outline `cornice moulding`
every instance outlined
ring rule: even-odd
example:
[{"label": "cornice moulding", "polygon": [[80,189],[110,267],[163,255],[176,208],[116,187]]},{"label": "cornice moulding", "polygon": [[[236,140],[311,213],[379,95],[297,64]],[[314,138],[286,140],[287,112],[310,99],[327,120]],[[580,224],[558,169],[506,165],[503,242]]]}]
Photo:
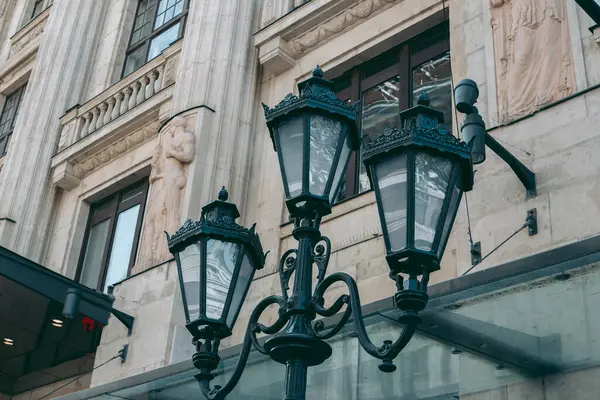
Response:
[{"label": "cornice moulding", "polygon": [[296,60],[350,29],[390,7],[401,2],[403,0],[314,0],[276,21],[255,34],[254,39],[255,46],[259,49],[260,63],[266,71],[277,75],[294,66]]}]

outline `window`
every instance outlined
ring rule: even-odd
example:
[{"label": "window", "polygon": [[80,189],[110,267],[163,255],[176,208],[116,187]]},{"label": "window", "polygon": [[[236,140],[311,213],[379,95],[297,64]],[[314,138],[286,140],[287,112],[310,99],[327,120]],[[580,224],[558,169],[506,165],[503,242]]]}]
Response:
[{"label": "window", "polygon": [[143,180],[91,206],[89,220],[84,240],[84,250],[81,257],[76,279],[81,283],[89,287],[106,292],[109,286],[126,278],[135,261],[148,187],[148,180]]},{"label": "window", "polygon": [[45,9],[44,6],[45,0],[35,0],[34,3],[33,11],[31,17],[31,19],[33,19],[39,15]]},{"label": "window", "polygon": [[127,52],[123,74],[124,77],[129,74],[157,56],[172,43],[178,39],[183,35],[185,20],[189,0],[140,0],[138,6],[134,21],[134,25]]},{"label": "window", "polygon": [[4,106],[0,115],[0,157],[6,155],[11,136],[13,132],[16,120],[25,91],[27,85],[23,85],[15,91],[7,96]]},{"label": "window", "polygon": [[[400,111],[410,108],[422,92],[427,92],[431,101],[431,106],[443,111],[445,124],[451,129],[452,123],[452,89],[449,44],[449,24],[444,23],[381,55],[350,70],[334,80],[338,97],[353,103],[361,99],[360,128],[364,139],[367,143],[382,133],[387,125],[400,125]],[[340,201],[371,189],[367,174],[359,154],[355,153],[350,160],[337,199]]]}]

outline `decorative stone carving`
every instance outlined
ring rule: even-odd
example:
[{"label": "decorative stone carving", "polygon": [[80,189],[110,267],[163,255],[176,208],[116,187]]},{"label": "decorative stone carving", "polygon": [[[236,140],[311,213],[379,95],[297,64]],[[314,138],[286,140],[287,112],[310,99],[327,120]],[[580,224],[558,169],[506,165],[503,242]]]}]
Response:
[{"label": "decorative stone carving", "polygon": [[490,0],[497,81],[498,115],[498,122],[503,123],[531,113],[545,105],[565,97],[573,93],[575,80],[572,53],[564,0]]},{"label": "decorative stone carving", "polygon": [[75,165],[73,169],[77,178],[82,178],[119,156],[131,150],[157,134],[160,122],[156,121],[133,133],[107,147],[83,161]]},{"label": "decorative stone carving", "polygon": [[139,272],[171,258],[166,242],[164,232],[175,232],[181,226],[181,213],[182,199],[187,181],[187,165],[193,161],[195,153],[195,135],[187,129],[187,118],[180,116],[175,118],[164,127],[152,160],[152,168],[150,176],[151,187],[144,222],[144,226],[137,264],[134,269]]},{"label": "decorative stone carving", "polygon": [[44,33],[45,24],[40,24],[34,28],[27,34],[21,38],[12,45],[10,49],[9,58],[22,50],[36,38]]},{"label": "decorative stone carving", "polygon": [[72,133],[73,133],[73,128],[74,122],[63,126],[59,139],[58,148],[62,149],[66,147],[68,141],[70,141]]},{"label": "decorative stone carving", "polygon": [[349,8],[342,13],[337,15],[305,34],[291,41],[293,51],[296,58],[310,49],[318,45],[332,36],[345,30],[360,21],[369,17],[373,14],[386,6],[400,1],[397,0],[364,0]]}]

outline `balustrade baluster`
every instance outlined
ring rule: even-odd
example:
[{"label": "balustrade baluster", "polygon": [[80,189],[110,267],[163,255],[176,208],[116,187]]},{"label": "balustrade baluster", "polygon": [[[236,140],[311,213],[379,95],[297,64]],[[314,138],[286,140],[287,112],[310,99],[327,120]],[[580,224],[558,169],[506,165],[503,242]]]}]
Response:
[{"label": "balustrade baluster", "polygon": [[123,97],[124,97],[122,93],[118,92],[114,97],[115,103],[111,116],[112,120],[113,120],[117,118],[122,114],[121,110]]},{"label": "balustrade baluster", "polygon": [[89,132],[87,133],[91,134],[93,132],[97,129],[96,124],[97,126],[98,116],[100,112],[101,111],[97,108],[94,108],[92,111],[92,119],[90,125]]},{"label": "balustrade baluster", "polygon": [[139,90],[137,94],[136,105],[137,105],[144,101],[146,97],[145,96],[146,89],[148,84],[149,79],[145,76],[141,78],[139,82],[138,82],[140,86]]},{"label": "balustrade baluster", "polygon": [[128,109],[130,110],[135,107],[137,94],[140,87],[140,86],[139,82],[136,82],[132,84],[131,89],[131,93],[130,98],[128,104]]},{"label": "balustrade baluster", "polygon": [[130,98],[132,91],[130,87],[126,87],[122,92],[124,97],[121,107],[120,113],[121,115],[128,111]]},{"label": "balustrade baluster", "polygon": [[109,123],[112,119],[113,108],[114,108],[115,103],[115,99],[112,97],[110,97],[107,101],[108,107],[103,120],[104,124],[105,125]]},{"label": "balustrade baluster", "polygon": [[104,116],[106,112],[107,106],[107,104],[105,103],[101,103],[98,107],[100,111],[100,113],[96,122],[96,129],[100,129],[104,124]]},{"label": "balustrade baluster", "polygon": [[155,93],[160,91],[163,87],[164,83],[164,78],[165,64],[161,64],[158,68],[157,73],[158,75],[156,81],[155,89]]},{"label": "balustrade baluster", "polygon": [[151,97],[155,94],[155,83],[159,74],[156,71],[152,71],[149,75],[149,82],[148,86],[146,90],[146,99],[150,98]]},{"label": "balustrade baluster", "polygon": [[79,138],[83,138],[86,136],[90,133],[90,125],[92,118],[92,114],[88,112],[83,117],[85,121],[79,136],[81,137]]}]

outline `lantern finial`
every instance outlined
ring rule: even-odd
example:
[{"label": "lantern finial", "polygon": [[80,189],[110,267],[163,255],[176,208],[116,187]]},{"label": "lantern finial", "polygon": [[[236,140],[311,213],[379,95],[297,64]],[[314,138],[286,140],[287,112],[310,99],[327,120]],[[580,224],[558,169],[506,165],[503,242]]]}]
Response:
[{"label": "lantern finial", "polygon": [[315,69],[313,69],[312,73],[313,77],[323,78],[324,74],[323,70],[321,69],[319,65],[317,65]]},{"label": "lantern finial", "polygon": [[229,200],[228,199],[228,193],[224,185],[220,191],[219,190],[218,196],[218,200],[225,201]]},{"label": "lantern finial", "polygon": [[430,99],[427,92],[422,92],[419,96],[417,102],[418,105],[429,106],[430,106]]}]

